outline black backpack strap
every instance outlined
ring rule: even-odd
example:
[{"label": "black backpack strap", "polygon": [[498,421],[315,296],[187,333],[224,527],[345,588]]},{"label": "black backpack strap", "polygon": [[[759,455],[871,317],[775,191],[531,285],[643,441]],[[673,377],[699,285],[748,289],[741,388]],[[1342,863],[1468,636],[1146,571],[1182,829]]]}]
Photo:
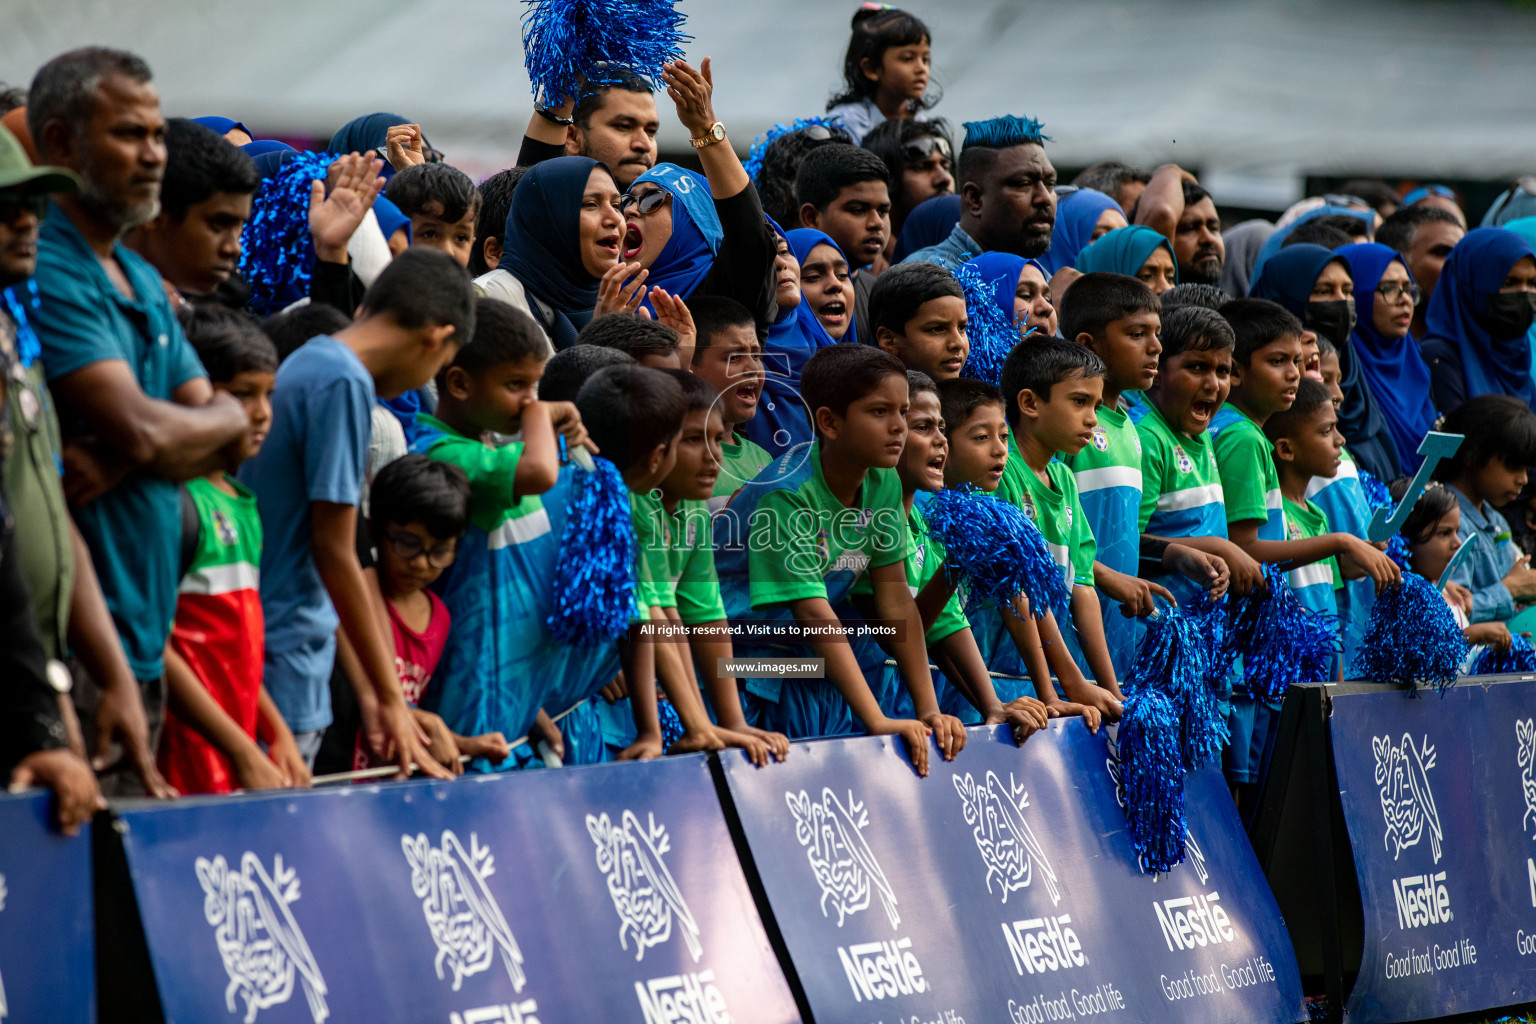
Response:
[{"label": "black backpack strap", "polygon": [[187,575],[195,558],[201,540],[201,521],[197,507],[188,489],[184,485],[179,490],[181,502],[180,508],[181,534],[179,561],[178,582]]}]

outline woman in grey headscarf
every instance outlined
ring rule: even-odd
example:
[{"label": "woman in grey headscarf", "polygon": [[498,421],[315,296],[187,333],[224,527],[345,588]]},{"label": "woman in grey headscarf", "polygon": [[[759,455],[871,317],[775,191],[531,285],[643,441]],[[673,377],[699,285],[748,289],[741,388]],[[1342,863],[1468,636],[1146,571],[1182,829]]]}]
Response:
[{"label": "woman in grey headscarf", "polygon": [[1240,298],[1248,294],[1253,269],[1259,254],[1265,243],[1277,229],[1276,225],[1263,219],[1253,219],[1242,223],[1223,233],[1223,240],[1226,251],[1226,259],[1219,280],[1219,285],[1229,296]]}]

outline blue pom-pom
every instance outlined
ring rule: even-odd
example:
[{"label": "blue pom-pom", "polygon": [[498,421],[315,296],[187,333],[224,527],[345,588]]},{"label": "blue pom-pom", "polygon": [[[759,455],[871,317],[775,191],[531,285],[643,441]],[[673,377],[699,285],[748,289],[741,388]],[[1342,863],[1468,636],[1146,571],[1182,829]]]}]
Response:
[{"label": "blue pom-pom", "polygon": [[264,180],[253,198],[251,215],[244,226],[241,238],[242,250],[239,271],[252,288],[251,307],[261,313],[275,312],[306,294],[316,258],[309,229],[309,207],[312,182],[326,177],[330,165],[336,158],[334,154],[305,152],[290,158],[272,178]]},{"label": "blue pom-pom", "polygon": [[964,122],[963,126],[966,130],[964,146],[976,146],[1001,149],[1030,143],[1037,144],[1053,140],[1042,134],[1043,123],[1031,118],[1012,115],[1006,115],[982,121]]},{"label": "blue pom-pom", "polygon": [[665,699],[658,699],[657,705],[658,719],[662,735],[662,747],[664,751],[669,749],[682,738],[685,730],[677,711],[670,701]]},{"label": "blue pom-pom", "polygon": [[1217,644],[1210,637],[1205,623],[1225,618],[1225,611],[1213,602],[1200,602],[1207,610],[1215,606],[1215,614],[1178,608],[1164,610],[1148,622],[1147,632],[1124,686],[1128,694],[1154,689],[1172,700],[1180,725],[1179,739],[1183,766],[1194,771],[1218,759],[1229,738],[1226,716],[1215,693],[1227,670]]},{"label": "blue pom-pom", "polygon": [[572,646],[592,646],[614,641],[624,635],[635,612],[637,541],[631,514],[629,492],[618,469],[606,459],[596,459],[593,471],[579,471],[561,540],[554,581],[554,607],[546,623],[557,642]]},{"label": "blue pom-pom", "polygon": [[823,116],[814,116],[805,118],[798,118],[791,124],[775,123],[764,133],[754,139],[747,158],[743,166],[755,186],[762,187],[759,178],[767,151],[774,141],[786,135],[795,133],[813,125],[839,129],[843,127],[839,121]]},{"label": "blue pom-pom", "polygon": [[1536,650],[1527,638],[1519,634],[1513,634],[1510,648],[1505,651],[1499,651],[1492,647],[1485,647],[1474,663],[1471,674],[1478,675],[1515,674],[1536,672]]},{"label": "blue pom-pom", "polygon": [[962,376],[984,381],[994,386],[1000,386],[1003,365],[1008,355],[1021,339],[1018,323],[1004,314],[993,299],[995,280],[985,280],[976,262],[966,262],[954,274],[964,291],[967,308],[967,334],[970,346],[967,361],[962,370]]},{"label": "blue pom-pom", "polygon": [[[1380,508],[1392,509],[1396,504],[1392,499],[1387,486],[1364,469],[1358,469],[1358,477],[1367,505],[1373,512]],[[1388,539],[1385,553],[1402,569],[1409,569],[1408,561],[1409,551],[1407,538],[1398,530]]]},{"label": "blue pom-pom", "polygon": [[1431,683],[1441,692],[1455,682],[1468,650],[1466,640],[1449,607],[1435,586],[1416,573],[1403,571],[1401,586],[1388,589],[1377,596],[1356,662],[1359,673],[1371,681],[1415,688],[1417,683]]},{"label": "blue pom-pom", "polygon": [[1055,562],[1039,529],[1015,504],[983,495],[967,487],[960,489],[945,488],[935,493],[923,511],[929,533],[946,551],[946,571],[961,578],[970,595],[981,602],[1008,609],[1017,593],[1024,592],[1037,619],[1050,609],[1061,620],[1070,604],[1070,592],[1062,567]]},{"label": "blue pom-pom", "polygon": [[535,98],[553,105],[565,99],[581,99],[582,90],[621,82],[624,72],[631,73],[660,88],[662,65],[683,57],[682,44],[692,39],[680,31],[686,16],[676,10],[676,0],[523,0],[529,6],[522,16],[522,35],[526,66]]},{"label": "blue pom-pom", "polygon": [[30,278],[23,284],[19,284],[0,290],[14,326],[19,360],[22,368],[30,368],[41,353],[40,341],[28,318],[27,309],[35,311],[41,309],[40,294],[35,278]]},{"label": "blue pom-pom", "polygon": [[1184,767],[1180,749],[1178,712],[1170,698],[1153,689],[1144,689],[1127,697],[1116,740],[1122,801],[1126,814],[1130,841],[1146,871],[1166,872],[1184,860],[1187,829],[1184,811]]},{"label": "blue pom-pom", "polygon": [[1243,690],[1253,697],[1270,704],[1280,703],[1291,684],[1324,681],[1333,678],[1333,661],[1340,648],[1337,616],[1320,614],[1300,604],[1283,573],[1276,565],[1266,563],[1263,567],[1267,588],[1257,589],[1237,603],[1231,636],[1231,647],[1243,660]]}]

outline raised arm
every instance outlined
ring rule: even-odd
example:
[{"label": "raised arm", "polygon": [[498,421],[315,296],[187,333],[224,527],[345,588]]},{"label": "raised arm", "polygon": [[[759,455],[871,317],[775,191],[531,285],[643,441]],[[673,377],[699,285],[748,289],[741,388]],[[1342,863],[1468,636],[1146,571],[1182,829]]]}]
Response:
[{"label": "raised arm", "polygon": [[[662,76],[670,97],[676,105],[678,117],[693,139],[703,139],[717,120],[712,103],[713,84],[710,57],[705,57],[698,71],[682,60],[665,65]],[[750,180],[739,158],[726,140],[696,150],[713,198],[717,201],[731,198],[748,187]]]},{"label": "raised arm", "polygon": [[1194,176],[1175,164],[1165,164],[1156,169],[1136,205],[1133,223],[1150,227],[1171,240],[1184,211],[1183,185],[1185,181],[1196,182]]}]

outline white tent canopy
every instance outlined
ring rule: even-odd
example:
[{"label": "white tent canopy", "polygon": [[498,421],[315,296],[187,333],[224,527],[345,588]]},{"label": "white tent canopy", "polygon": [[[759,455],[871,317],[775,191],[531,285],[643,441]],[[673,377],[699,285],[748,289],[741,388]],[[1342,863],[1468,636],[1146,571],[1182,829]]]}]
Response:
[{"label": "white tent canopy", "polygon": [[[906,4],[935,30],[935,77],[945,90],[935,114],[957,123],[1011,111],[1043,119],[1057,163],[1074,166],[1112,157],[1148,166],[1171,159],[1196,168],[1225,202],[1277,207],[1299,196],[1301,175],[1365,173],[1496,178],[1536,172],[1536,98],[1531,60],[1536,51],[1536,12],[1487,0],[1361,0],[1345,5],[1312,0],[1083,0],[1050,4],[1024,0],[912,0]],[[387,109],[421,121],[435,145],[477,176],[513,162],[531,98],[522,60],[517,0],[262,0],[11,0],[0,50],[0,79],[24,84],[48,56],[91,42],[132,49],[152,62],[167,112],[189,116],[216,113],[244,120],[260,133],[326,136],[352,116]],[[715,57],[717,110],[741,150],[769,124],[822,111],[839,75],[853,3],[829,5],[822,0],[683,0],[692,58]],[[687,149],[663,96],[663,149]]]}]

